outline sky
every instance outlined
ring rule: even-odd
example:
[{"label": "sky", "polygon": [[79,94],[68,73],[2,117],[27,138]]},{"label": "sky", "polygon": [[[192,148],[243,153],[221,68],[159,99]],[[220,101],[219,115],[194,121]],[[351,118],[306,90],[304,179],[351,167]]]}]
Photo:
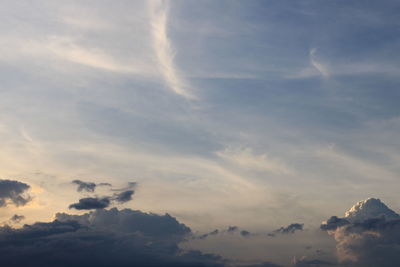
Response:
[{"label": "sky", "polygon": [[[9,240],[25,246],[27,236],[37,242],[48,241],[45,253],[55,248],[53,242],[66,249],[63,253],[86,248],[83,242],[101,232],[107,246],[93,245],[93,250],[75,257],[84,266],[132,266],[256,266],[260,267],[295,266],[399,266],[400,260],[396,253],[400,243],[398,223],[379,222],[371,226],[364,221],[354,222],[342,216],[357,202],[371,198],[378,198],[395,212],[400,210],[399,194],[400,144],[397,140],[400,129],[400,26],[398,1],[334,0],[328,1],[306,0],[240,0],[56,1],[43,0],[19,1],[3,0],[0,12],[0,141],[0,251],[24,260],[4,259],[6,266],[53,266],[54,262],[79,266],[66,260],[62,256],[30,262],[39,252],[28,246],[10,253]],[[350,236],[367,245],[343,254],[344,245],[354,245]],[[98,258],[90,263],[88,256],[119,250],[108,259]],[[38,231],[46,228],[49,233],[62,234],[67,245]],[[131,262],[126,255],[145,248],[150,250],[137,255],[138,262]],[[337,215],[334,227],[324,228],[321,223]],[[375,249],[376,242],[388,249],[382,252]]]}]

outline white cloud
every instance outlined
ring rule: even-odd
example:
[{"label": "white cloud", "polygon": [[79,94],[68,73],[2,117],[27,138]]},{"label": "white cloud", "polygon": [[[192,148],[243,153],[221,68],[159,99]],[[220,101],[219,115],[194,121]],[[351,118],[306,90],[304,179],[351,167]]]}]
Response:
[{"label": "white cloud", "polygon": [[153,38],[153,47],[157,57],[159,68],[169,88],[176,94],[189,98],[195,98],[192,92],[189,91],[189,86],[179,72],[175,65],[174,58],[175,53],[173,49],[167,33],[168,13],[168,2],[161,0],[153,0],[149,2],[149,9],[151,21],[151,30]]},{"label": "white cloud", "polygon": [[330,75],[329,71],[327,66],[318,60],[316,56],[317,50],[318,49],[314,48],[310,50],[309,54],[310,58],[310,62],[313,67],[318,70],[321,75],[325,77],[329,77]]}]

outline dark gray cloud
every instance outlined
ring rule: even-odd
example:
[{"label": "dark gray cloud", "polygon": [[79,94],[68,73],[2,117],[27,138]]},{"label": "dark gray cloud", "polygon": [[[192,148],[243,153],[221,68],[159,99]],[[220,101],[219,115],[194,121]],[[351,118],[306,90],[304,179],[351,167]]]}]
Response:
[{"label": "dark gray cloud", "polygon": [[96,185],[101,186],[110,186],[111,188],[112,184],[110,183],[100,183]]},{"label": "dark gray cloud", "polygon": [[116,193],[114,196],[113,200],[117,201],[119,203],[124,203],[129,201],[132,200],[132,195],[134,194],[134,190],[128,190],[120,193]]},{"label": "dark gray cloud", "polygon": [[111,190],[113,191],[123,191],[132,190],[136,188],[137,186],[137,182],[128,182],[128,183],[125,187],[114,189]]},{"label": "dark gray cloud", "polygon": [[249,236],[251,233],[250,232],[246,230],[242,230],[241,232],[240,230],[240,235],[243,236]]},{"label": "dark gray cloud", "polygon": [[229,226],[227,230],[227,232],[234,232],[238,230],[238,227],[236,226]]},{"label": "dark gray cloud", "polygon": [[339,227],[340,227],[351,223],[347,220],[342,218],[338,218],[337,216],[332,216],[332,217],[328,219],[325,223],[321,224],[320,229],[323,230],[334,230]]},{"label": "dark gray cloud", "polygon": [[253,265],[241,266],[244,267],[281,267],[283,266],[279,265],[269,262],[264,262],[262,263]]},{"label": "dark gray cloud", "polygon": [[286,227],[282,227],[273,231],[275,233],[280,233],[284,234],[293,233],[296,231],[302,231],[303,229],[304,224],[296,223],[292,223]]},{"label": "dark gray cloud", "polygon": [[[111,191],[118,191],[112,195],[108,196],[98,197],[89,197],[80,199],[78,203],[74,203],[69,206],[70,210],[72,208],[80,210],[103,209],[109,207],[114,201],[118,204],[126,203],[131,200],[133,195],[136,192],[132,189],[135,188],[137,184],[136,182],[130,182],[126,187],[119,189],[111,189]],[[73,183],[78,184],[78,191],[82,191],[84,190],[88,192],[94,192],[97,185],[98,186],[103,185],[107,186],[111,186],[111,184],[107,183],[96,184],[94,183],[83,182],[79,180],[74,180]]]},{"label": "dark gray cloud", "polygon": [[13,204],[17,206],[22,206],[29,202],[31,198],[27,193],[30,187],[29,185],[18,181],[12,180],[0,180],[0,207],[3,207],[8,205],[9,204]]},{"label": "dark gray cloud", "polygon": [[216,229],[208,233],[203,234],[199,236],[195,236],[192,238],[197,239],[205,239],[211,236],[215,236],[223,234],[232,234],[237,232],[240,231],[239,234],[244,237],[246,237],[250,235],[251,234],[249,231],[245,230],[241,230],[240,229],[239,227],[235,226],[229,226],[228,228],[224,229]]},{"label": "dark gray cloud", "polygon": [[214,230],[208,233],[202,235],[197,238],[201,239],[204,239],[210,236],[217,235],[221,232],[217,229]]},{"label": "dark gray cloud", "polygon": [[91,182],[84,182],[80,180],[73,180],[72,183],[78,185],[77,191],[80,192],[84,191],[89,192],[94,192],[96,187],[96,184]]},{"label": "dark gray cloud", "polygon": [[107,197],[100,198],[94,197],[96,198],[90,197],[86,198],[84,198],[80,199],[78,203],[71,204],[69,207],[71,209],[84,210],[99,209],[103,209],[109,207],[111,203],[110,199]]},{"label": "dark gray cloud", "polygon": [[10,221],[13,223],[18,223],[25,219],[25,216],[23,215],[18,215],[17,214],[13,215],[10,219]]},{"label": "dark gray cloud", "polygon": [[73,180],[72,183],[78,185],[77,190],[79,192],[85,191],[88,192],[94,192],[97,186],[113,186],[109,183],[102,183],[96,184],[92,182],[86,182],[79,180]]},{"label": "dark gray cloud", "polygon": [[277,233],[278,234],[292,234],[296,232],[297,231],[302,231],[304,226],[304,224],[297,223],[293,223],[285,227],[280,227],[280,228],[275,230],[272,232],[267,234],[267,236],[271,237],[275,237]]},{"label": "dark gray cloud", "polygon": [[[183,251],[178,246],[191,232],[190,228],[179,222],[173,217],[167,214],[163,215],[150,214],[129,209],[119,210],[114,208],[109,210],[98,210],[81,215],[73,215],[62,213],[56,214],[56,221],[45,223],[37,223],[26,225],[19,229],[15,229],[8,226],[0,227],[0,266],[19,267],[25,266],[34,267],[65,267],[69,266],[82,267],[104,267],[108,266],[121,267],[135,266],[148,267],[221,267],[234,266],[221,257],[213,254],[204,254],[198,251]],[[266,263],[259,265],[253,265],[245,267],[280,267],[271,263]]]}]

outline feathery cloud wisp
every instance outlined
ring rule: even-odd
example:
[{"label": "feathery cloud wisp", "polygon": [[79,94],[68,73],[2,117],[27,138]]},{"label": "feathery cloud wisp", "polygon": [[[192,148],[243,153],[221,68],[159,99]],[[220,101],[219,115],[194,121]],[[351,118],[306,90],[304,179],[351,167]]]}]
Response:
[{"label": "feathery cloud wisp", "polygon": [[174,58],[174,51],[167,34],[168,10],[168,2],[161,0],[153,0],[149,2],[149,10],[151,22],[151,27],[153,47],[155,52],[160,70],[170,90],[177,94],[187,98],[196,98],[192,93],[188,91],[188,86],[186,81],[181,76],[175,65]]},{"label": "feathery cloud wisp", "polygon": [[314,48],[309,51],[310,58],[310,62],[313,67],[319,71],[321,75],[325,77],[329,77],[330,74],[326,66],[316,59],[316,54],[317,50],[318,49]]}]

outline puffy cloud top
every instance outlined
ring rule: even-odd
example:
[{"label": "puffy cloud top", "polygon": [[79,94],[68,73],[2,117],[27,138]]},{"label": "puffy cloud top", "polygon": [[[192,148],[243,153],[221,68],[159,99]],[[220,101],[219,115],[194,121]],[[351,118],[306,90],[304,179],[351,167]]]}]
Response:
[{"label": "puffy cloud top", "polygon": [[385,217],[388,219],[393,219],[400,218],[398,214],[389,208],[379,199],[374,198],[370,198],[359,202],[353,206],[350,210],[345,213],[345,218],[350,221],[362,221],[371,218]]},{"label": "puffy cloud top", "polygon": [[108,210],[98,210],[81,215],[72,215],[64,213],[56,213],[56,219],[61,222],[76,221],[82,225],[92,228],[90,229],[104,230],[112,228],[122,232],[139,232],[148,236],[177,236],[181,237],[191,232],[190,228],[180,223],[173,217],[168,214],[160,215],[149,213],[145,213],[140,211],[128,209],[119,210],[115,208]]},{"label": "puffy cloud top", "polygon": [[19,229],[15,229],[8,226],[0,227],[0,266],[19,267],[25,266],[36,267],[48,267],[53,266],[64,267],[68,266],[85,267],[104,267],[108,266],[123,267],[133,266],[154,267],[158,266],[165,267],[222,267],[226,266],[220,256],[209,254],[204,254],[198,251],[181,251],[177,245],[192,231],[169,214],[159,215],[126,209],[121,211],[114,208],[110,210],[99,210],[81,215],[71,215],[63,213],[56,214],[57,219],[52,222],[26,225]]},{"label": "puffy cloud top", "polygon": [[359,202],[347,212],[345,218],[340,218],[333,216],[326,222],[321,225],[321,229],[326,231],[334,237],[337,243],[336,247],[339,261],[343,266],[356,267],[396,267],[400,266],[400,219],[398,215],[378,199],[367,199],[369,200]]}]

